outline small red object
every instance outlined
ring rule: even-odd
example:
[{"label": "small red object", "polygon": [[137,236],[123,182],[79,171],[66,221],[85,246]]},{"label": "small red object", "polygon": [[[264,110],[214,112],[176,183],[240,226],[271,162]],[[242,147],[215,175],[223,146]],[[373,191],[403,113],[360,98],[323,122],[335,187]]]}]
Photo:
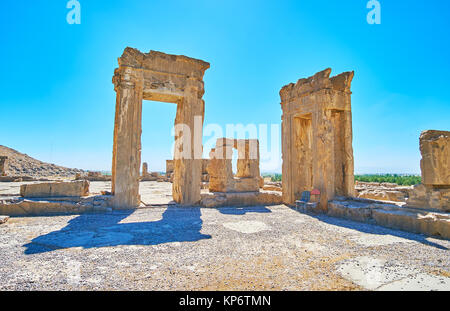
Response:
[{"label": "small red object", "polygon": [[311,195],[320,195],[320,191],[318,189],[314,189],[311,191]]}]

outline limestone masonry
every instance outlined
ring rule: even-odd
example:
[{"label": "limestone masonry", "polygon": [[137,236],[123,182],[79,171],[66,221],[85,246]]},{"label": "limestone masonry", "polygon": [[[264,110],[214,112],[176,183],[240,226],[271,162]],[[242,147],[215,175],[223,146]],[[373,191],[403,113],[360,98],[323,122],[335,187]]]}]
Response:
[{"label": "limestone masonry", "polygon": [[450,132],[444,131],[429,130],[423,132],[420,136],[420,149],[422,157],[421,162],[422,180],[422,184],[415,185],[409,193],[409,197],[407,201],[408,207],[412,207],[450,212]]},{"label": "limestone masonry", "polygon": [[[182,132],[177,132],[174,159],[173,198],[177,203],[189,205],[200,203],[202,160],[197,158],[198,153],[202,153],[202,144],[201,140],[204,115],[204,102],[202,98],[204,91],[203,75],[210,65],[206,62],[184,56],[172,55],[154,51],[147,53],[142,53],[136,49],[126,48],[123,54],[118,61],[120,66],[116,70],[113,78],[114,88],[117,94],[112,167],[112,191],[114,195],[113,206],[117,208],[137,208],[140,203],[139,189],[141,154],[142,110],[142,99],[166,102],[177,104],[177,109],[175,125],[184,125],[193,131],[195,119],[200,120],[197,136]],[[194,137],[201,137],[198,142]]]},{"label": "limestone masonry", "polygon": [[301,79],[294,83],[284,86],[280,92],[282,113],[282,154],[283,160],[282,169],[283,201],[287,204],[292,204],[301,197],[302,191],[310,191],[315,188],[320,190],[321,194],[319,206],[322,211],[326,211],[328,202],[336,196],[354,196],[354,164],[352,142],[351,84],[354,74],[353,72],[346,72],[334,77],[330,78],[331,69],[326,69],[307,79]]}]

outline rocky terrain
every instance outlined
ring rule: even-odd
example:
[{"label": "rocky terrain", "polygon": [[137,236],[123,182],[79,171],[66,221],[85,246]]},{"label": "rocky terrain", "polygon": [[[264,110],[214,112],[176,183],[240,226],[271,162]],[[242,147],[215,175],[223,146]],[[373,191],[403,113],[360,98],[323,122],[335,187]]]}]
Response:
[{"label": "rocky terrain", "polygon": [[409,191],[414,187],[410,186],[400,186],[396,184],[390,183],[364,182],[356,181],[355,184],[356,196],[359,198],[363,198],[377,200],[388,201],[401,202],[405,202],[408,196]]},{"label": "rocky terrain", "polygon": [[70,177],[74,176],[78,173],[84,172],[83,170],[77,169],[68,168],[60,166],[53,164],[43,162],[21,153],[13,149],[0,145],[0,156],[8,156],[7,176],[26,176],[34,178],[43,178]]}]

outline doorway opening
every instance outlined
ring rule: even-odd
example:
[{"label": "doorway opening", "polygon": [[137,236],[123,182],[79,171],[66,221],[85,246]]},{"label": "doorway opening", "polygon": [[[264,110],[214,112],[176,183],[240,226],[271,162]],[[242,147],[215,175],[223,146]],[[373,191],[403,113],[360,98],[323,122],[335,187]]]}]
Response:
[{"label": "doorway opening", "polygon": [[147,100],[143,100],[142,105],[142,123],[141,146],[141,179],[139,187],[139,193],[141,198],[141,202],[140,206],[151,206],[166,205],[174,203],[172,192],[172,184],[166,170],[166,160],[173,160],[174,137],[173,130],[178,105],[171,103]]}]

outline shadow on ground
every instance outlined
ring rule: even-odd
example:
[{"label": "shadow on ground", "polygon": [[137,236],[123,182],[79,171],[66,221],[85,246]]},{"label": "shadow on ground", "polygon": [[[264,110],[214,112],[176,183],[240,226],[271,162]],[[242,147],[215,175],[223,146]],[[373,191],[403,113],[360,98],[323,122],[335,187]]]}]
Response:
[{"label": "shadow on ground", "polygon": [[271,213],[271,210],[263,206],[251,206],[247,207],[226,207],[218,208],[219,212],[226,215],[244,215],[247,213]]},{"label": "shadow on ground", "polygon": [[132,214],[135,210],[118,211],[108,214],[83,214],[69,221],[68,225],[60,230],[56,231],[37,237],[23,247],[26,247],[25,254],[34,254],[48,252],[60,249],[76,247],[91,248],[106,247],[122,245],[155,245],[172,242],[193,242],[205,239],[211,239],[210,235],[201,234],[202,224],[200,208],[179,208],[169,206],[164,212],[161,220],[145,222],[119,223]]},{"label": "shadow on ground", "polygon": [[373,224],[352,221],[350,220],[333,217],[325,215],[319,215],[308,213],[304,213],[298,210],[294,207],[289,207],[293,210],[298,212],[312,217],[325,223],[358,231],[369,234],[384,235],[390,235],[410,240],[413,240],[422,244],[444,250],[448,250],[448,248],[442,245],[427,240],[425,235],[412,233],[388,228]]}]

